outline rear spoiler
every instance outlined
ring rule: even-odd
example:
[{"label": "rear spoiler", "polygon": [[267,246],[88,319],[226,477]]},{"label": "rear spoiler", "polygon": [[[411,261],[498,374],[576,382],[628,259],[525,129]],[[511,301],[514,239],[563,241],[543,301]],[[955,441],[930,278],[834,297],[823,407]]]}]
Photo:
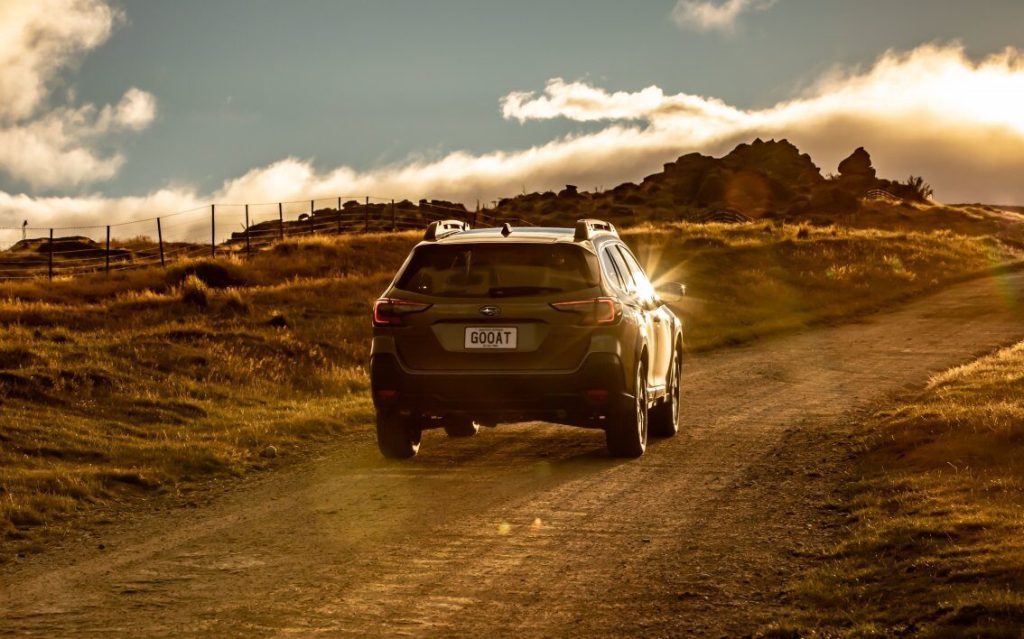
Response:
[{"label": "rear spoiler", "polygon": [[610,223],[602,220],[594,219],[581,219],[576,221],[574,239],[577,242],[591,239],[592,235],[599,232],[605,232],[613,234],[617,236],[618,234],[614,226]]},{"label": "rear spoiler", "polygon": [[468,223],[452,219],[432,222],[426,229],[423,240],[428,241],[434,241],[453,234],[469,230]]}]

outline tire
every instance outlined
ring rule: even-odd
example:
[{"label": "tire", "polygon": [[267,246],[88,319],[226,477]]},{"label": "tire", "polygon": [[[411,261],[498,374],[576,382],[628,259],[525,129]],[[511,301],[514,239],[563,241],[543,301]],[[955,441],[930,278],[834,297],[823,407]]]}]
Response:
[{"label": "tire", "polygon": [[679,431],[680,394],[682,363],[681,354],[678,350],[674,353],[671,367],[666,398],[650,411],[650,432],[652,436],[665,438],[674,436]]},{"label": "tire", "polygon": [[378,446],[384,457],[391,459],[408,459],[416,455],[419,450],[422,432],[418,415],[412,414],[404,415],[396,411],[378,411],[376,419],[376,427]]},{"label": "tire", "polygon": [[647,445],[649,420],[648,407],[648,396],[646,378],[646,364],[641,360],[637,367],[634,384],[633,401],[624,403],[619,409],[612,414],[606,429],[606,442],[609,453],[612,457],[629,458],[637,458],[643,455]]},{"label": "tire", "polygon": [[461,416],[452,416],[443,418],[443,427],[449,438],[463,438],[475,436],[478,432],[480,427],[478,423],[467,417]]}]

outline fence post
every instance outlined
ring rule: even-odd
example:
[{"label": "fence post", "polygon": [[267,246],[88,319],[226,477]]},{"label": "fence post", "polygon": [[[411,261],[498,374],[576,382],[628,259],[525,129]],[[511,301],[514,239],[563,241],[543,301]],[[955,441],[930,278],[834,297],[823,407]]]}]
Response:
[{"label": "fence post", "polygon": [[250,232],[249,228],[250,224],[249,211],[249,206],[247,203],[245,206],[245,230],[246,252],[247,254],[251,254]]},{"label": "fence post", "polygon": [[162,267],[166,267],[165,258],[164,246],[162,236],[162,232],[161,219],[157,216],[156,223],[157,221],[158,241],[159,246],[160,262]]},{"label": "fence post", "polygon": [[215,204],[211,204],[211,257],[215,257],[216,246],[215,225]]},{"label": "fence post", "polygon": [[279,202],[279,225],[280,239],[284,241],[285,235],[284,221],[283,214],[283,208],[282,203]]},{"label": "fence post", "polygon": [[340,235],[342,232],[342,198],[339,196],[337,199],[337,233]]},{"label": "fence post", "polygon": [[111,228],[108,224],[106,227],[106,241],[105,264],[105,270],[109,275],[110,267],[110,228]]},{"label": "fence post", "polygon": [[364,208],[364,233],[369,231],[369,200],[370,200],[369,196],[366,196]]},{"label": "fence post", "polygon": [[396,217],[395,202],[393,198],[391,201],[391,231],[394,232],[396,231]]},{"label": "fence post", "polygon": [[52,227],[49,230],[48,255],[48,279],[52,281],[53,277],[53,237],[54,235]]}]

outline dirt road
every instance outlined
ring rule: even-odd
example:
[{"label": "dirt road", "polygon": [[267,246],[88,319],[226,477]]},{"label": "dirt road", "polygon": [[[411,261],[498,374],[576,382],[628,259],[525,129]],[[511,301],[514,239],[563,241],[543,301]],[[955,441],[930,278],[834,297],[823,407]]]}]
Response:
[{"label": "dirt road", "polygon": [[970,282],[859,323],[820,329],[690,359],[685,372],[685,428],[677,438],[655,443],[640,461],[617,461],[606,458],[601,433],[535,424],[499,428],[469,440],[446,440],[443,433],[427,433],[420,457],[405,463],[386,463],[376,452],[369,426],[318,458],[244,483],[201,507],[151,515],[105,530],[102,536],[6,567],[0,574],[0,634],[55,636],[265,636],[269,635],[558,636],[732,636],[750,633],[785,609],[784,579],[814,561],[815,552],[838,534],[829,501],[857,413],[937,371],[1024,336],[1024,273]]}]

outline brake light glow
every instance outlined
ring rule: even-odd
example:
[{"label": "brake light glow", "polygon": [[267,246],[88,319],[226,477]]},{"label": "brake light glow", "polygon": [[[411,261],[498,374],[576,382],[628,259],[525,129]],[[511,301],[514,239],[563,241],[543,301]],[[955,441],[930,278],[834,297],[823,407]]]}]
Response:
[{"label": "brake light glow", "polygon": [[591,299],[552,303],[551,306],[558,311],[580,313],[585,324],[613,324],[621,318],[621,310],[618,303],[615,299],[607,297],[600,297]]},{"label": "brake light glow", "polygon": [[374,302],[373,309],[373,324],[375,327],[398,326],[402,325],[404,316],[412,313],[421,312],[430,308],[431,304],[413,302],[388,298],[380,298]]}]

